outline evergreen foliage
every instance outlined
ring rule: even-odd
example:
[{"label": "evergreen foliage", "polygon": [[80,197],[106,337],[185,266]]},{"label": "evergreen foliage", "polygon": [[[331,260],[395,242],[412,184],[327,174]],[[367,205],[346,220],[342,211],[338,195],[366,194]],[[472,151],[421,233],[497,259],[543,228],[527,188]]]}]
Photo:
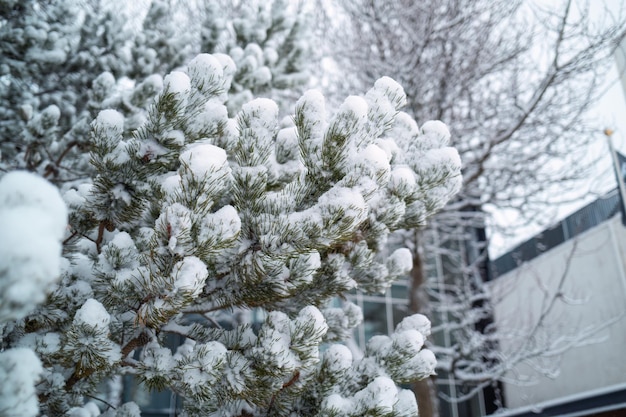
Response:
[{"label": "evergreen foliage", "polygon": [[[89,398],[98,397],[102,383],[130,373],[153,390],[169,389],[185,399],[183,416],[341,415],[410,416],[418,412],[414,394],[395,385],[432,375],[435,365],[434,354],[422,348],[431,324],[420,314],[401,321],[393,335],[373,338],[361,358],[341,344],[363,317],[356,305],[331,306],[331,300],[355,288],[380,293],[412,267],[410,251],[400,248],[386,258],[383,253],[388,234],[400,228],[418,227],[458,191],[461,182],[459,154],[447,145],[450,135],[442,122],[427,122],[421,127],[400,109],[407,99],[400,85],[383,77],[363,96],[349,96],[335,113],[327,112],[322,94],[308,90],[296,103],[292,122],[280,121],[279,104],[268,98],[251,99],[261,87],[292,87],[302,76],[301,56],[307,48],[298,37],[300,19],[281,15],[286,5],[278,1],[258,17],[248,13],[229,23],[210,15],[217,26],[203,41],[234,30],[236,43],[248,46],[198,55],[183,66],[185,51],[174,41],[160,44],[154,36],[174,36],[159,24],[168,5],[156,1],[148,12],[143,35],[119,45],[125,23],[101,12],[91,2],[79,11],[33,0],[29,5],[1,2],[0,47],[10,51],[15,30],[58,22],[73,22],[73,13],[83,17],[73,32],[54,39],[76,48],[59,57],[53,76],[75,79],[51,87],[49,100],[33,99],[44,87],[44,74],[28,56],[51,41],[49,26],[15,54],[3,79],[1,110],[10,122],[3,125],[2,166],[6,172],[0,179],[0,222],[5,237],[0,245],[0,398],[0,415],[98,415]],[[104,416],[139,416],[137,405],[107,398]],[[243,56],[257,54],[255,64],[265,64],[275,84],[267,85],[267,78],[247,75],[253,66]],[[234,319],[253,307],[264,313],[263,323]],[[173,350],[165,341],[172,334],[184,337],[184,343]],[[120,78],[132,76],[131,88],[123,88]],[[220,326],[219,321],[230,315],[234,326]],[[26,118],[19,119],[21,105],[30,106]],[[167,62],[177,67],[162,78]],[[13,88],[23,95],[5,99]],[[276,45],[269,42],[276,33],[282,36]],[[40,177],[54,179],[58,190]]]}]

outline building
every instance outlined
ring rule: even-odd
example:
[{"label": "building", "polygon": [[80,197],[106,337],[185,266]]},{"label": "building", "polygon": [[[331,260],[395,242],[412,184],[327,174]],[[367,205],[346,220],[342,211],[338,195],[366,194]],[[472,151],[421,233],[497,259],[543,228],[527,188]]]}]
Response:
[{"label": "building", "polygon": [[543,349],[547,355],[520,361],[507,374],[508,383],[503,384],[506,411],[498,416],[626,416],[626,360],[623,355],[626,342],[626,230],[622,222],[620,194],[616,190],[584,207],[491,263],[492,275],[498,277],[490,283],[494,300],[495,326],[515,330],[510,337],[499,341],[502,354],[510,358],[523,350],[539,352]]}]

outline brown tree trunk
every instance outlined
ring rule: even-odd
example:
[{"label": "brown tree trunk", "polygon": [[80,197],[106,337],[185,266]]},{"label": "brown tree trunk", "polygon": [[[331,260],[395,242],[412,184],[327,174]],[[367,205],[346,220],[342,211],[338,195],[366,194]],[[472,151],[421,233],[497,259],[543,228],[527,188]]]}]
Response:
[{"label": "brown tree trunk", "polygon": [[[424,271],[423,255],[420,250],[419,231],[414,232],[413,266],[410,277],[409,306],[409,310],[410,314],[420,313],[427,314],[427,298],[422,289],[426,279]],[[420,417],[438,417],[437,389],[436,388],[435,377],[432,377],[416,382],[411,386],[417,398],[419,414]]]}]

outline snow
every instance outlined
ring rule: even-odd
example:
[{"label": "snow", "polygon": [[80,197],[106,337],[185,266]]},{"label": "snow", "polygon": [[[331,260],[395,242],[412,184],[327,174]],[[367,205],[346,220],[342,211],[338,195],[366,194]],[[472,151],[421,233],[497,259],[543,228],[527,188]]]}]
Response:
[{"label": "snow", "polygon": [[191,253],[192,249],[191,247],[192,243],[190,235],[192,224],[192,212],[186,207],[178,202],[164,208],[156,223],[162,230],[166,231],[168,241],[167,248],[173,253],[181,255]]},{"label": "snow", "polygon": [[419,314],[415,314],[410,316],[405,317],[396,327],[395,332],[401,332],[407,330],[413,329],[418,331],[426,337],[430,335],[431,331],[431,324],[429,320],[426,316]]},{"label": "snow", "polygon": [[332,394],[323,400],[321,407],[324,410],[334,410],[338,413],[335,415],[350,415],[354,409],[354,405],[352,399],[344,398],[338,394]]},{"label": "snow", "polygon": [[264,124],[268,122],[276,122],[279,112],[278,106],[273,100],[265,98],[257,98],[247,103],[242,106],[242,112],[254,116],[251,122],[255,124]]},{"label": "snow", "polygon": [[117,184],[111,189],[111,193],[115,199],[124,202],[124,204],[129,205],[130,205],[132,199],[124,184]]},{"label": "snow", "polygon": [[228,241],[236,237],[239,233],[241,229],[241,220],[236,209],[230,205],[226,205],[214,213],[208,215],[201,227],[198,238],[201,241],[217,240],[222,241]]},{"label": "snow", "polygon": [[368,111],[368,106],[367,102],[363,97],[357,96],[348,96],[344,101],[338,110],[338,114],[351,113],[355,116],[356,120],[360,123],[362,123],[366,120]]},{"label": "snow", "polygon": [[377,172],[381,171],[386,172],[390,171],[390,165],[389,163],[390,159],[387,153],[382,149],[378,146],[374,144],[369,144],[366,148],[359,153],[360,157],[364,159],[367,163],[374,167]]},{"label": "snow", "polygon": [[45,180],[33,174],[18,171],[6,174],[0,181],[0,228],[2,235],[0,242],[0,307],[0,319],[22,318],[39,303],[43,302],[50,287],[60,274],[61,262],[61,240],[65,234],[67,222],[67,208],[57,189]]},{"label": "snow", "polygon": [[399,389],[398,392],[398,399],[394,407],[395,414],[401,416],[418,416],[418,405],[413,391],[406,389]]},{"label": "snow", "polygon": [[380,78],[376,81],[374,85],[374,89],[384,91],[390,102],[394,105],[395,109],[398,109],[406,104],[406,95],[401,85],[391,78],[386,76]]},{"label": "snow", "polygon": [[412,270],[413,266],[413,258],[410,250],[406,248],[399,248],[390,255],[387,260],[387,264],[390,271],[393,270],[396,275],[401,275],[408,274]]},{"label": "snow", "polygon": [[222,67],[223,77],[223,89],[226,91],[230,90],[232,79],[236,71],[236,66],[231,56],[224,54],[218,53],[213,55],[213,57],[218,60]]},{"label": "snow", "polygon": [[198,258],[194,256],[187,256],[181,261],[175,264],[172,271],[172,277],[174,281],[174,288],[178,290],[183,291],[190,294],[194,297],[201,293],[206,279],[208,278],[208,271],[206,265]]},{"label": "snow", "polygon": [[[363,197],[358,191],[344,187],[333,187],[319,198],[317,206],[323,219],[327,219],[331,218],[336,214],[343,210],[344,215],[342,220],[349,221],[350,227],[355,227],[367,219],[368,207]],[[336,222],[333,226],[337,226]]]},{"label": "snow", "polygon": [[226,106],[216,99],[211,99],[206,102],[204,106],[204,110],[194,119],[194,123],[188,127],[188,133],[198,135],[201,133],[205,134],[209,136],[219,133],[219,129],[224,127],[228,122],[228,111]]},{"label": "snow", "polygon": [[33,350],[40,355],[47,355],[55,353],[60,349],[61,338],[59,334],[54,332],[50,332],[43,334],[29,333],[22,337],[17,344],[18,347],[28,348]]},{"label": "snow", "polygon": [[428,138],[429,143],[431,143],[433,148],[436,147],[442,147],[448,145],[451,135],[447,126],[441,121],[436,120],[434,121],[428,121],[423,124],[421,129],[422,133],[425,137],[421,138],[421,140]]},{"label": "snow", "polygon": [[165,347],[160,347],[156,342],[151,342],[142,350],[142,359],[143,363],[149,370],[146,375],[148,378],[153,377],[161,377],[168,374],[174,367],[175,363],[170,349]]},{"label": "snow", "polygon": [[172,71],[163,79],[164,88],[167,92],[175,94],[185,94],[190,90],[191,86],[191,82],[189,76],[183,72],[179,71]]},{"label": "snow", "polygon": [[403,199],[409,197],[415,190],[417,186],[416,177],[414,171],[407,166],[401,165],[399,166],[395,166],[391,172],[390,179],[388,183],[389,190]]},{"label": "snow", "polygon": [[27,348],[13,348],[0,353],[0,382],[0,414],[8,416],[33,417],[38,415],[38,407],[37,394],[35,388],[35,384],[38,380],[43,370],[40,360],[33,351]]},{"label": "snow", "polygon": [[295,328],[301,325],[308,325],[312,326],[312,333],[322,335],[324,335],[328,329],[328,326],[324,317],[320,310],[313,306],[305,306],[299,313],[293,324],[292,333],[295,329]]},{"label": "snow", "polygon": [[388,377],[379,376],[369,383],[366,388],[358,392],[354,397],[356,402],[361,405],[360,409],[363,411],[369,410],[374,408],[383,415],[393,412],[393,407],[397,399],[397,389],[394,382]]},{"label": "snow", "polygon": [[435,369],[437,364],[437,360],[434,353],[427,349],[422,349],[417,355],[415,359],[410,362],[406,367],[412,367],[414,371],[418,376],[420,378],[424,378],[435,374]]},{"label": "snow", "polygon": [[210,175],[221,170],[229,170],[228,165],[226,152],[221,148],[210,144],[198,143],[191,146],[180,154],[179,160],[186,165],[189,170],[196,179],[202,179]]},{"label": "snow", "polygon": [[394,333],[391,338],[393,343],[393,348],[398,350],[404,354],[409,354],[416,355],[420,350],[423,346],[425,341],[425,337],[417,330],[413,329],[406,330]]},{"label": "snow", "polygon": [[324,120],[326,116],[326,112],[325,99],[323,95],[320,91],[315,89],[311,89],[306,91],[298,101],[297,107],[301,107],[304,106],[305,114],[308,119],[315,120]]},{"label": "snow", "polygon": [[107,109],[99,112],[98,115],[94,121],[93,124],[96,129],[101,129],[109,131],[115,135],[121,135],[123,131],[124,127],[124,116],[119,112],[115,110],[111,109]]},{"label": "snow", "polygon": [[[424,178],[434,178],[440,175],[442,171],[451,173],[460,172],[462,165],[460,157],[456,149],[451,147],[431,149],[421,155],[422,157],[418,160],[412,161],[412,166],[418,174]],[[451,184],[445,184],[445,188],[448,188]],[[460,178],[460,174],[455,176]]]},{"label": "snow", "polygon": [[175,145],[181,147],[185,144],[185,135],[183,131],[179,130],[172,130],[164,133],[163,136],[165,138],[170,142]]},{"label": "snow", "polygon": [[324,359],[324,364],[328,366],[330,372],[335,373],[339,373],[350,368],[352,365],[353,357],[351,352],[349,348],[344,345],[338,344],[333,344],[325,351],[323,355]]},{"label": "snow", "polygon": [[110,322],[110,316],[103,305],[98,301],[92,298],[86,300],[82,307],[78,309],[74,317],[74,325],[86,325],[93,328],[101,330],[107,330]]},{"label": "snow", "polygon": [[[56,187],[44,179],[34,174],[23,171],[13,171],[3,176],[0,180],[0,210],[15,209],[22,209],[28,207],[40,211],[45,220],[47,227],[39,232],[43,234],[49,234],[58,239],[62,238],[65,232],[67,224],[67,208]],[[7,229],[2,229],[4,233]]]},{"label": "snow", "polygon": [[190,61],[187,67],[187,72],[191,78],[191,82],[196,88],[205,89],[213,84],[213,85],[223,77],[223,72],[222,65],[218,59],[211,55],[204,53],[205,54],[200,54]]}]

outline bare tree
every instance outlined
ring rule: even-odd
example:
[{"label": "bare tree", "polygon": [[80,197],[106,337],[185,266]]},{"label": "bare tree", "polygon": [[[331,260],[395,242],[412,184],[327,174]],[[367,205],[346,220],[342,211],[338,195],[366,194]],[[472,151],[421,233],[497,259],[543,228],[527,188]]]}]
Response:
[{"label": "bare tree", "polygon": [[[491,302],[482,282],[487,279],[485,223],[506,233],[516,229],[513,224],[495,224],[489,213],[495,210],[513,210],[521,224],[533,221],[545,224],[552,219],[557,205],[587,191],[581,184],[596,161],[585,154],[602,129],[586,114],[602,93],[602,86],[612,63],[612,54],[626,31],[626,16],[623,11],[591,13],[590,2],[569,0],[549,7],[541,2],[462,0],[430,2],[361,0],[343,2],[334,47],[337,67],[356,76],[348,78],[359,86],[383,74],[392,76],[405,86],[409,100],[409,112],[418,120],[427,114],[445,121],[452,128],[454,145],[460,150],[464,166],[464,186],[460,194],[425,230],[403,234],[402,239],[411,241],[415,259],[412,277],[411,310],[428,312],[433,318],[447,316],[445,332],[452,339],[439,350],[442,366],[457,380],[475,388],[478,373],[482,383],[501,380],[501,358],[489,357],[496,341],[479,335],[490,327]],[[417,389],[422,415],[436,414],[435,406],[423,398],[432,398],[434,387],[423,382]],[[435,335],[433,344],[444,343]]]}]

